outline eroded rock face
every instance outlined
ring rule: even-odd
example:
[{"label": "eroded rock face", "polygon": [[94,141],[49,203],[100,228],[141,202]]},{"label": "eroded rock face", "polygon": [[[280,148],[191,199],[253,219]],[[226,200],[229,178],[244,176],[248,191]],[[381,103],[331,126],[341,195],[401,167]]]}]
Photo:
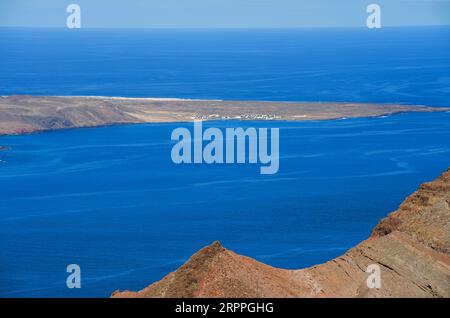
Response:
[{"label": "eroded rock face", "polygon": [[[450,297],[450,169],[439,178],[432,182],[423,184],[420,189],[407,198],[397,211],[393,212],[376,226],[371,237],[351,249],[343,255],[326,263],[301,270],[287,270],[274,268],[247,257],[239,255],[222,247],[220,243],[216,242],[194,254],[185,264],[159,281],[138,292],[115,292],[112,297]],[[369,275],[366,270],[370,264],[377,264],[381,270],[381,288],[368,288],[366,281]]]},{"label": "eroded rock face", "polygon": [[435,250],[449,255],[450,239],[450,175],[448,171],[438,179],[429,183],[422,184],[420,189],[407,198],[397,211],[391,214],[380,222],[375,228],[372,235],[376,237],[388,234],[394,231],[404,232],[417,241]]}]

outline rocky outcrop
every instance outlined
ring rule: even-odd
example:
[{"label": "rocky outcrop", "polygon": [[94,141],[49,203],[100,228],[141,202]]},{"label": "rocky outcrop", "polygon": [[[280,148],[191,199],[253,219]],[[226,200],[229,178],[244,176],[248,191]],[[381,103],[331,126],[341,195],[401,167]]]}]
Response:
[{"label": "rocky outcrop", "polygon": [[[217,241],[196,253],[182,266],[159,281],[138,292],[115,292],[112,297],[450,297],[450,169],[435,181],[423,184],[420,189],[407,198],[401,206],[378,224],[370,237],[341,256],[326,263],[301,270],[285,270],[272,267],[226,249]],[[381,288],[369,288],[366,281],[370,275],[365,271],[374,263],[380,270]]]}]

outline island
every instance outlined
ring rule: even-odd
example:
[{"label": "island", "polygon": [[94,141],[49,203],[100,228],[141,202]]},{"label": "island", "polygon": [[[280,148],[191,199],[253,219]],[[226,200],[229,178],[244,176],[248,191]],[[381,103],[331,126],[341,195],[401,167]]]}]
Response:
[{"label": "island", "polygon": [[193,100],[189,99],[157,98],[88,97],[78,96],[46,96],[12,95],[0,97],[0,134],[17,134],[66,128],[89,127],[114,124],[166,122],[185,122],[197,120],[268,120],[297,121],[339,119],[361,117],[377,117],[406,112],[439,112],[450,111],[450,108],[440,107],[414,106],[386,104],[343,103],[321,102],[290,102],[256,101]]}]

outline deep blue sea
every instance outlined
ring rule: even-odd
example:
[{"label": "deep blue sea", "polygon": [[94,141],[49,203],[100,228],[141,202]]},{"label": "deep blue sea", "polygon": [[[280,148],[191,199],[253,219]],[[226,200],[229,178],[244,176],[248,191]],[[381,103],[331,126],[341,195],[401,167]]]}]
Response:
[{"label": "deep blue sea", "polygon": [[264,30],[106,30],[12,29],[0,28],[0,95],[21,94],[52,95],[95,95],[141,97],[173,97],[207,99],[311,101],[342,101],[421,104],[448,106],[450,90],[450,27],[411,27],[374,30],[362,28],[330,29]]},{"label": "deep blue sea", "polygon": [[[225,247],[277,267],[300,268],[326,261],[341,254],[370,235],[378,220],[397,208],[400,203],[423,182],[434,179],[450,165],[450,113],[404,114],[386,117],[297,123],[283,122],[208,122],[205,127],[280,127],[280,171],[274,175],[260,175],[258,165],[176,165],[172,163],[170,134],[176,126],[192,127],[192,123],[128,125],[56,131],[17,136],[0,136],[0,145],[11,148],[0,152],[0,297],[108,296],[116,289],[138,290],[179,267],[194,252],[218,239]],[[236,100],[332,101],[374,102],[450,106],[450,28],[345,29],[257,30],[102,30],[0,29],[0,95],[14,94],[205,98]],[[66,265],[78,263],[82,270],[82,289],[66,288]]]}]

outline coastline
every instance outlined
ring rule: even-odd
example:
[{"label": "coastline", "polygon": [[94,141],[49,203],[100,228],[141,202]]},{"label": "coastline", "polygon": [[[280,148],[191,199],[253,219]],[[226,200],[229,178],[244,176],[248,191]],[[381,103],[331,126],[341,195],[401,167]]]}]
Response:
[{"label": "coastline", "polygon": [[169,98],[137,98],[93,96],[46,96],[12,95],[0,97],[0,135],[21,134],[60,129],[103,126],[118,124],[161,123],[190,122],[196,120],[210,121],[217,120],[270,121],[306,121],[380,117],[410,112],[449,112],[450,108],[446,107],[412,106],[407,105],[328,102],[289,102],[204,100]]}]

